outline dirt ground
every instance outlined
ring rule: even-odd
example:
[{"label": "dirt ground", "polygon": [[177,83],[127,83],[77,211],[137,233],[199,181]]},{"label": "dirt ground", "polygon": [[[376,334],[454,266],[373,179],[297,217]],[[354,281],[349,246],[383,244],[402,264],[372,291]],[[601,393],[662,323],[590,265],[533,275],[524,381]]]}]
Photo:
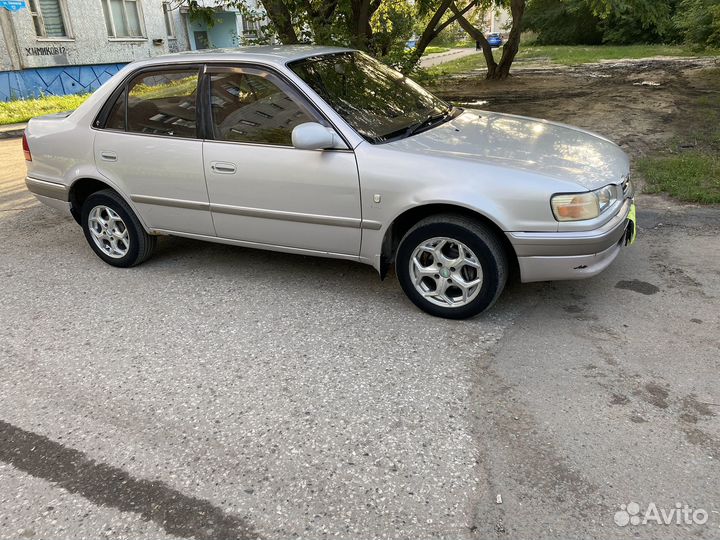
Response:
[{"label": "dirt ground", "polygon": [[579,126],[607,136],[619,144],[634,158],[663,151],[671,146],[690,147],[695,146],[702,120],[695,113],[697,101],[705,96],[720,94],[720,58],[679,59],[674,57],[616,61],[570,67],[519,62],[508,81],[485,81],[481,71],[448,77],[430,87],[437,95],[460,105],[549,119]]}]

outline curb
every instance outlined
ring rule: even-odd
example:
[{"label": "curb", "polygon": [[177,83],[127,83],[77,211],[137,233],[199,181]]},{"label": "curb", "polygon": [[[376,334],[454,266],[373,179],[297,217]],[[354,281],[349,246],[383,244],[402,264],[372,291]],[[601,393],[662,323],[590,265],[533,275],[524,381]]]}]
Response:
[{"label": "curb", "polygon": [[24,130],[24,126],[23,128],[0,131],[0,139],[4,139],[19,138],[23,136]]},{"label": "curb", "polygon": [[28,123],[24,122],[22,123],[8,124],[4,125],[0,125],[0,139],[22,137],[25,129]]}]

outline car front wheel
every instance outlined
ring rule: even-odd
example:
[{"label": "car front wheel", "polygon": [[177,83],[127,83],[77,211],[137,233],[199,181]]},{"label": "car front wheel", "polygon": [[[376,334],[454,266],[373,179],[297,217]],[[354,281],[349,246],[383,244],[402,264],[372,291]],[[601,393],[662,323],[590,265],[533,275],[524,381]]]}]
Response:
[{"label": "car front wheel", "polygon": [[152,253],[156,244],[156,237],[147,234],[136,215],[123,199],[115,192],[111,190],[103,190],[92,194],[87,198],[82,207],[82,217],[81,221],[86,238],[90,246],[97,255],[108,264],[119,267],[129,267],[139,264],[148,258]]},{"label": "car front wheel", "polygon": [[408,231],[400,243],[396,256],[396,271],[403,290],[413,303],[431,315],[454,319],[464,319],[478,314],[492,306],[500,295],[506,283],[508,271],[507,257],[502,245],[492,230],[484,224],[462,216],[438,215],[423,219]]}]

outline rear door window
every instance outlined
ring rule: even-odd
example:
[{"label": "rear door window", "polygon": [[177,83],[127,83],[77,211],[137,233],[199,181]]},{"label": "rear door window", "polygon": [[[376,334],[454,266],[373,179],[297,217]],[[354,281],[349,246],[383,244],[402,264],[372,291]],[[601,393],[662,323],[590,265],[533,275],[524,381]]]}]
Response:
[{"label": "rear door window", "polygon": [[119,96],[109,111],[105,127],[135,133],[185,138],[197,138],[197,92],[199,69],[186,69],[146,71],[133,78]]}]

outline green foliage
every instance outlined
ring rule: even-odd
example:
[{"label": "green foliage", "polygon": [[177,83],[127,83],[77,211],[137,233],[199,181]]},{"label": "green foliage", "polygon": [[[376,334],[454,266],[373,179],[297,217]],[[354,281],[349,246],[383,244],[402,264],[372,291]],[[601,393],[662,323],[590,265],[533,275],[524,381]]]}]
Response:
[{"label": "green foliage", "polygon": [[37,99],[19,100],[15,100],[7,102],[0,102],[0,125],[4,125],[25,122],[34,117],[49,114],[73,110],[83,103],[91,94],[85,94],[83,95],[53,96],[47,96]]},{"label": "green foliage", "polygon": [[679,36],[673,19],[678,7],[678,0],[659,0],[651,2],[649,8],[644,1],[635,0],[627,5],[622,5],[612,10],[603,18],[604,43],[620,44],[674,42],[678,41]]},{"label": "green foliage", "polygon": [[678,36],[673,17],[677,10],[678,0],[530,0],[524,23],[525,27],[538,33],[537,44],[597,44],[604,43],[621,45],[626,44],[672,42],[677,40]]},{"label": "green foliage", "polygon": [[375,52],[378,57],[395,57],[403,53],[406,41],[413,31],[415,12],[414,8],[411,4],[404,2],[383,2],[371,18],[370,25],[373,33],[370,50]]},{"label": "green foliage", "polygon": [[686,42],[695,44],[701,47],[720,47],[720,0],[682,0],[675,18],[676,25]]},{"label": "green foliage", "polygon": [[524,17],[523,28],[537,33],[535,41],[536,45],[570,45],[581,44],[596,45],[603,43],[603,32],[601,28],[601,20],[584,1],[580,0],[565,1],[561,0],[534,0],[529,3]]}]

